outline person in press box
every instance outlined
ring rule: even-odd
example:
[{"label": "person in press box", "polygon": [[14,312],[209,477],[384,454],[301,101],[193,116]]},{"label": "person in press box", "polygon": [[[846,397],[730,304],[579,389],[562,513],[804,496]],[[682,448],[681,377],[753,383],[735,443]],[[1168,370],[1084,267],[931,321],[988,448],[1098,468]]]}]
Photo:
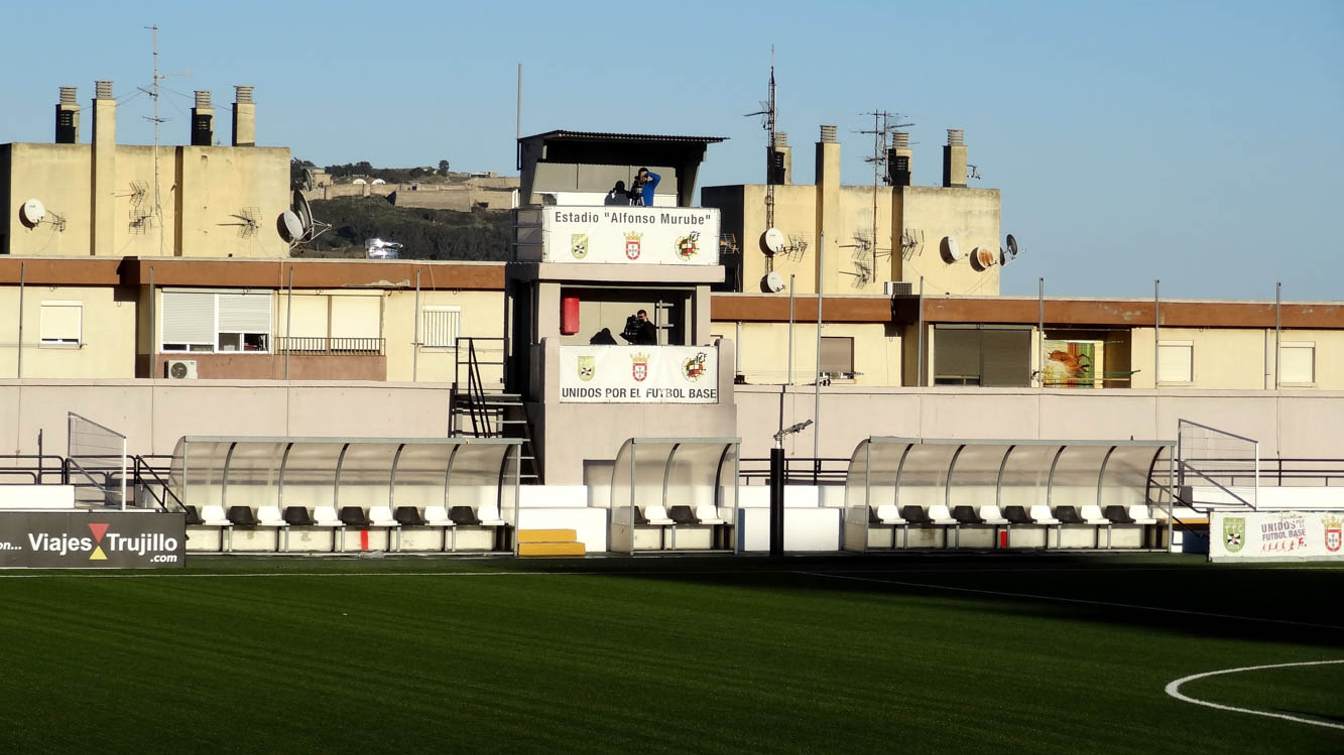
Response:
[{"label": "person in press box", "polygon": [[658,340],[654,324],[648,320],[646,310],[640,309],[636,314],[628,317],[621,337],[633,345],[656,345]]}]

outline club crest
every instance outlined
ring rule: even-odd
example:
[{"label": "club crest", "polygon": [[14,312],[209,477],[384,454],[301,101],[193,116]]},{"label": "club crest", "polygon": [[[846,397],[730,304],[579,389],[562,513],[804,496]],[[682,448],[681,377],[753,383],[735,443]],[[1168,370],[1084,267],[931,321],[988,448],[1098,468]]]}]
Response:
[{"label": "club crest", "polygon": [[589,245],[589,236],[585,233],[575,233],[571,235],[571,254],[576,259],[584,259],[588,255]]},{"label": "club crest", "polygon": [[586,356],[580,355],[577,361],[577,374],[580,380],[585,382],[590,381],[594,378],[596,369],[595,361],[595,357],[590,355]]},{"label": "club crest", "polygon": [[1230,553],[1235,553],[1241,551],[1245,542],[1245,519],[1240,517],[1228,517],[1223,520],[1223,537],[1226,550]]},{"label": "club crest", "polygon": [[698,381],[705,373],[707,369],[707,354],[699,351],[696,355],[685,360],[682,365],[683,374],[686,379],[693,382]]},{"label": "club crest", "polygon": [[1327,551],[1334,552],[1339,552],[1344,545],[1344,521],[1339,518],[1327,516],[1323,520],[1325,535],[1325,546]]},{"label": "club crest", "polygon": [[681,237],[677,240],[676,245],[677,253],[680,259],[685,260],[689,260],[699,253],[699,247],[698,243],[700,235],[699,231],[692,231],[686,236]]},{"label": "club crest", "polygon": [[633,260],[637,260],[641,254],[641,242],[642,234],[633,232],[629,232],[625,234],[626,241],[625,246],[625,253],[628,259]]}]

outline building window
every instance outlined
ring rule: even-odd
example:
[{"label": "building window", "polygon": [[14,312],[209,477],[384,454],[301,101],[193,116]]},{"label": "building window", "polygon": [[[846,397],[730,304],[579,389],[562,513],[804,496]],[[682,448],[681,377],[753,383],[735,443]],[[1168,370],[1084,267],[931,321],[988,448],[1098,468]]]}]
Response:
[{"label": "building window", "polygon": [[1031,329],[988,326],[935,326],[933,341],[934,385],[978,385],[988,387],[1028,387],[1032,382],[1032,333]]},{"label": "building window", "polygon": [[461,312],[459,307],[439,306],[427,306],[422,309],[420,345],[427,348],[448,348],[455,347],[460,331]]},{"label": "building window", "polygon": [[168,352],[270,353],[271,297],[269,292],[256,293],[166,292],[162,295],[161,330],[161,351]]},{"label": "building window", "polygon": [[821,372],[826,377],[842,379],[851,379],[855,376],[853,353],[854,355],[854,339],[850,337],[821,337]]},{"label": "building window", "polygon": [[78,302],[47,301],[40,304],[39,338],[42,345],[79,346],[82,342],[82,304]]},{"label": "building window", "polygon": [[1164,342],[1159,343],[1158,352],[1159,362],[1157,376],[1158,384],[1193,384],[1193,344],[1189,342]]},{"label": "building window", "polygon": [[1280,385],[1311,385],[1315,383],[1314,367],[1315,347],[1313,342],[1282,342],[1280,346]]}]

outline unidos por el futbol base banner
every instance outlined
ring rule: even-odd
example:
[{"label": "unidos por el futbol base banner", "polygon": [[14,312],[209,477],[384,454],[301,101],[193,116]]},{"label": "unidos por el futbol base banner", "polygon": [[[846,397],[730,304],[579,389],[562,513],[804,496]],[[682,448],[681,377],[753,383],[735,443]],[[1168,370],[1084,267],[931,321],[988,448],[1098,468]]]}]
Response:
[{"label": "unidos por el futbol base banner", "polygon": [[1215,511],[1210,515],[1210,559],[1220,561],[1247,560],[1344,560],[1344,510],[1330,511]]},{"label": "unidos por el futbol base banner", "polygon": [[718,350],[712,346],[654,346],[566,345],[559,348],[560,402],[585,403],[691,403],[710,404],[718,402]]},{"label": "unidos por el futbol base banner", "polygon": [[144,512],[46,512],[0,511],[0,568],[156,568],[185,566],[185,515],[179,514]]}]

